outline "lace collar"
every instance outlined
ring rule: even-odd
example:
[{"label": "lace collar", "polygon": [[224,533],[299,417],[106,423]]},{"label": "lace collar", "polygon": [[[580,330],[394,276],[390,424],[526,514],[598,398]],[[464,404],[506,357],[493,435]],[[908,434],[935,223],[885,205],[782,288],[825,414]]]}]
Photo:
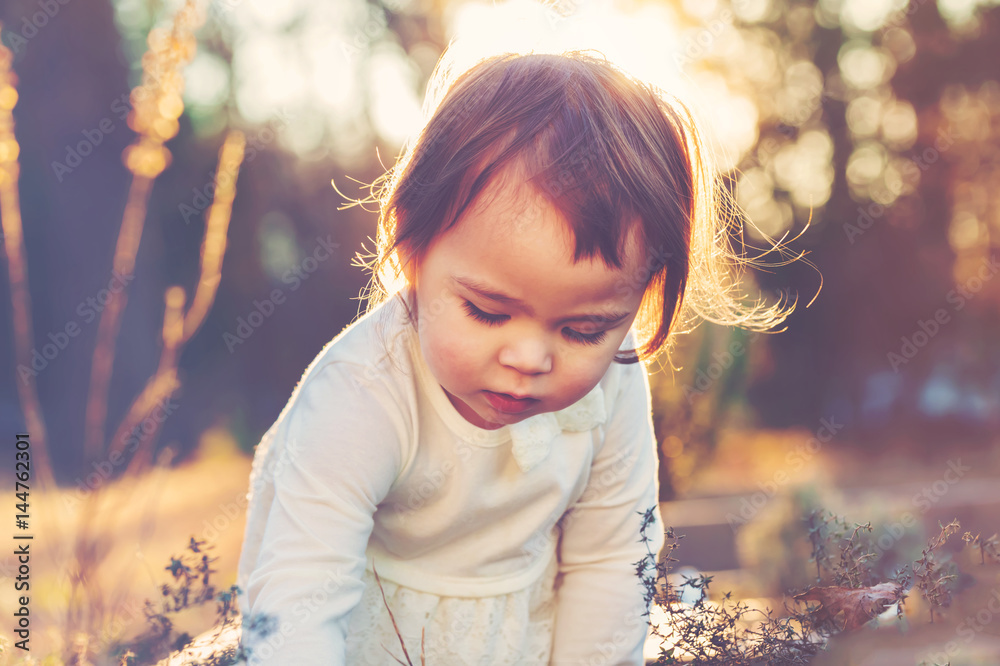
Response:
[{"label": "lace collar", "polygon": [[562,431],[585,432],[605,422],[607,418],[603,391],[599,383],[586,395],[575,403],[559,411],[539,414],[528,418],[518,423],[507,426],[512,440],[512,453],[518,465],[523,472],[527,472],[547,457],[551,449],[552,442]]}]

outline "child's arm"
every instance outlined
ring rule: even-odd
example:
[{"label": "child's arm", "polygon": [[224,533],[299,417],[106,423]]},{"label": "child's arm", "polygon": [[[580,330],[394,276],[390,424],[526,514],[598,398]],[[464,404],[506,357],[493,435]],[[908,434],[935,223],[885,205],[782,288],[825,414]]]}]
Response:
[{"label": "child's arm", "polygon": [[[602,657],[601,664],[643,665],[642,649],[649,619],[645,616],[644,588],[636,574],[636,563],[647,554],[646,545],[640,542],[641,513],[658,505],[656,445],[651,420],[649,387],[644,368],[636,364],[621,366],[621,381],[616,396],[608,396],[610,419],[603,448],[594,459],[587,488],[564,518],[559,548],[561,584],[558,590],[558,604],[551,664],[590,664],[595,657]],[[662,521],[657,507],[654,521],[646,530],[651,552],[656,556],[663,544]]]},{"label": "child's arm", "polygon": [[344,664],[347,617],[361,599],[366,546],[373,527],[373,514],[404,465],[405,424],[385,384],[377,381],[361,386],[350,378],[355,370],[343,364],[330,364],[309,375],[286,416],[287,427],[279,427],[271,447],[276,447],[258,473],[274,475],[257,486],[249,508],[247,534],[240,566],[249,616],[274,618],[274,632],[262,637],[248,628],[248,619],[244,617],[244,644],[252,649],[256,664]]}]

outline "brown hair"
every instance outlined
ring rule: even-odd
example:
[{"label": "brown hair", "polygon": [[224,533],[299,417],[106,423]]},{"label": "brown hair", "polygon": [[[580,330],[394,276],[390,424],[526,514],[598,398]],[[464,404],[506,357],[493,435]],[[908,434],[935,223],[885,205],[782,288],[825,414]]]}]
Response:
[{"label": "brown hair", "polygon": [[722,323],[765,329],[785,318],[791,309],[785,305],[745,304],[733,294],[736,268],[746,262],[730,250],[728,229],[734,208],[719,206],[720,196],[728,204],[689,110],[648,84],[637,81],[605,60],[578,51],[562,54],[504,54],[485,59],[455,78],[440,61],[427,94],[434,114],[391,171],[372,186],[381,208],[376,253],[366,265],[374,270],[368,309],[384,300],[410,260],[418,263],[437,236],[452,227],[494,177],[513,174],[523,177],[566,218],[575,236],[575,260],[600,257],[609,268],[621,268],[627,233],[635,227],[648,254],[644,270],[622,282],[623,289],[642,289],[644,294],[636,322],[638,349],[614,360],[625,363],[654,357],[668,345],[671,332],[688,325],[695,316]]}]

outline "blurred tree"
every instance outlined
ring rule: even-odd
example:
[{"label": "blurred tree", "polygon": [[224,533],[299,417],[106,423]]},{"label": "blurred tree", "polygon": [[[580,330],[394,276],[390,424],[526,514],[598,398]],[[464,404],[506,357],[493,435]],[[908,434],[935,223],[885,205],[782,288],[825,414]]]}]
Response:
[{"label": "blurred tree", "polygon": [[[49,17],[38,3],[14,1],[0,6],[4,43],[14,52],[20,99],[15,111],[16,130],[21,146],[21,195],[34,315],[36,366],[22,370],[14,367],[9,302],[5,304],[0,346],[3,350],[0,365],[0,423],[7,433],[24,426],[14,385],[21,372],[34,371],[49,430],[50,447],[60,472],[76,470],[82,459],[80,448],[87,380],[97,331],[101,294],[112,283],[111,260],[129,181],[120,153],[133,137],[124,120],[129,85],[109,2],[56,4],[56,15]],[[135,299],[125,316],[110,405],[112,418],[120,418],[132,397],[142,386],[155,364],[163,299],[157,276],[157,246],[147,243],[140,249],[139,266],[131,286]],[[65,333],[67,324],[77,324],[79,333],[72,338]],[[0,293],[9,294],[5,270]]]},{"label": "blurred tree", "polygon": [[[962,29],[946,24],[934,3],[916,1],[867,25],[854,14],[863,2],[788,3],[776,1],[756,20],[739,27],[747,43],[764,28],[772,35],[783,81],[776,106],[765,98],[773,92],[764,86],[757,100],[761,112],[760,141],[741,167],[744,172],[762,166],[775,183],[774,200],[791,203],[797,226],[812,214],[814,225],[793,248],[806,248],[825,279],[823,292],[811,308],[799,308],[782,335],[767,339],[773,360],[768,372],[755,378],[751,396],[766,423],[777,426],[796,424],[812,427],[821,417],[834,415],[847,423],[856,438],[881,440],[922,438],[935,443],[943,436],[981,436],[996,429],[998,355],[988,322],[995,319],[998,283],[985,284],[982,296],[963,310],[952,290],[980,269],[995,244],[985,230],[966,241],[972,260],[956,263],[955,226],[963,205],[954,198],[965,180],[978,183],[982,219],[996,219],[995,183],[996,125],[987,121],[996,111],[996,71],[985,64],[998,61],[998,8],[978,9]],[[785,150],[818,130],[830,136],[833,180],[828,199],[812,210],[795,202],[796,193],[781,170],[806,166],[804,159],[783,160]],[[789,288],[810,295],[818,278],[808,266],[800,263],[756,276],[766,290]],[[975,134],[947,117],[946,106],[957,97],[970,107],[993,105]],[[780,109],[780,99],[808,99],[810,91],[801,75],[803,63],[814,66],[821,76],[822,93],[815,108]],[[987,352],[972,363],[963,348]],[[936,312],[947,322],[934,325]]]},{"label": "blurred tree", "polygon": [[[814,426],[821,417],[835,416],[869,439],[951,436],[995,431],[1000,378],[995,334],[1000,281],[982,281],[960,309],[949,293],[971,281],[997,244],[997,91],[998,7],[977,7],[960,20],[918,0],[892,13],[855,0],[723,2],[710,11],[685,2],[688,25],[697,30],[729,11],[723,32],[686,65],[692,75],[718,75],[757,107],[758,138],[730,175],[743,207],[760,230],[746,229],[748,242],[801,230],[812,213],[812,226],[791,248],[808,250],[826,284],[816,303],[805,309],[820,280],[805,262],[753,275],[766,293],[793,291],[804,299],[782,335],[763,338],[713,386],[712,406],[693,407],[692,419],[716,428],[744,390],[765,424]],[[346,176],[370,183],[393,162],[402,128],[386,123],[383,110],[413,105],[446,41],[446,22],[459,3],[354,0],[335,5],[213,3],[203,31],[179,135],[169,144],[174,160],[154,189],[115,364],[109,421],[115,422],[156,364],[163,289],[195,279],[203,221],[199,211],[225,125],[243,128],[248,140],[220,288],[213,311],[182,356],[178,417],[164,423],[163,442],[189,452],[203,429],[222,419],[249,449],[277,415],[309,360],[359,312],[356,298],[367,277],[348,260],[374,232],[375,215],[358,208],[337,211],[344,202],[329,185],[331,176],[350,194]],[[39,373],[38,381],[63,479],[76,475],[85,392],[97,323],[82,312],[108,283],[113,247],[129,180],[119,154],[133,137],[122,116],[145,34],[165,10],[161,3],[138,0],[59,5],[57,16],[40,16],[38,3],[14,0],[0,7],[4,42],[15,51],[21,98],[15,113],[22,147],[22,193],[39,350],[72,319],[82,332]],[[20,424],[8,318],[1,328],[0,423]],[[225,343],[277,288],[287,298],[277,317],[268,317],[237,343]],[[891,359],[942,308],[950,318],[916,355],[894,365]],[[328,236],[339,255],[297,282],[289,278]],[[725,336],[705,335],[700,361],[693,350],[690,372],[707,371]],[[54,166],[85,150],[90,152],[70,172]],[[695,375],[675,386],[672,401]]]}]

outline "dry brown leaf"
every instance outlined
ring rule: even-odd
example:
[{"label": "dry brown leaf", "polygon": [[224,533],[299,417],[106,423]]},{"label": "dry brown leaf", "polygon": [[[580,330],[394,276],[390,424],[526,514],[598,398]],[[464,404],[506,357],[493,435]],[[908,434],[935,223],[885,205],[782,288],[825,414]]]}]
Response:
[{"label": "dry brown leaf", "polygon": [[822,605],[814,611],[820,621],[833,620],[843,612],[843,625],[836,623],[842,631],[851,631],[859,628],[884,611],[889,606],[905,596],[902,586],[897,583],[887,582],[873,586],[858,589],[832,586],[812,588],[794,597],[798,601],[817,601]]}]

